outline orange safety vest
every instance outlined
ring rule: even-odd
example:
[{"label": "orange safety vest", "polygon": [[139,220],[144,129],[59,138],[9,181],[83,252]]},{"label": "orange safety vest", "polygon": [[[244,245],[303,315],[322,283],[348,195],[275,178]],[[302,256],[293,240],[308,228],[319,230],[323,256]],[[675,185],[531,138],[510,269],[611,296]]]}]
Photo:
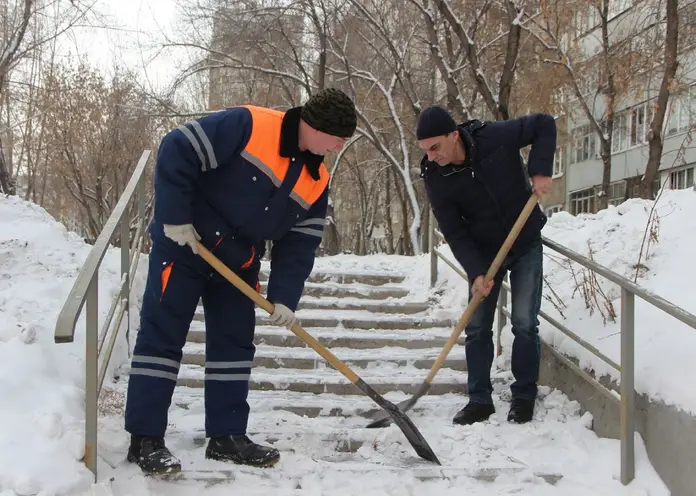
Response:
[{"label": "orange safety vest", "polygon": [[[270,178],[274,185],[278,187],[282,184],[290,163],[290,158],[283,157],[279,154],[282,123],[284,112],[269,109],[250,105],[242,105],[250,111],[253,121],[253,126],[250,138],[241,155],[245,159],[257,167]],[[328,184],[330,175],[323,161],[319,169],[320,180],[313,179],[307,170],[303,169],[289,196],[306,210],[321,196]]]}]

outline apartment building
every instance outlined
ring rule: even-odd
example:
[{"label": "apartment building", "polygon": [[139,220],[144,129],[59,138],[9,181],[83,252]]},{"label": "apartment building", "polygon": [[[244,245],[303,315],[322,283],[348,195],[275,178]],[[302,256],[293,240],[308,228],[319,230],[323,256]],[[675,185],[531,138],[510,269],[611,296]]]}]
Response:
[{"label": "apartment building", "polygon": [[[648,134],[654,111],[662,73],[662,67],[645,68],[631,76],[631,88],[620,96],[615,114],[611,157],[611,181],[608,193],[608,203],[613,206],[622,203],[626,198],[635,197],[648,160]],[[558,126],[567,132],[567,138],[559,141],[554,168],[554,181],[552,193],[545,201],[545,207],[549,215],[564,209],[574,215],[596,212],[604,165],[600,156],[600,139],[581,107],[580,100],[569,98],[567,114],[558,119]],[[663,129],[664,148],[658,176],[654,185],[656,191],[661,187],[676,189],[693,187],[696,152],[689,144],[691,139],[690,129],[696,124],[696,50],[680,44],[678,84],[671,98]],[[609,31],[612,44],[629,43],[634,52],[644,50],[651,43],[661,44],[664,39],[664,5],[655,1],[610,0]],[[578,10],[574,15],[575,38],[587,54],[597,54],[601,24],[594,8],[586,3],[586,8]],[[593,63],[590,56],[590,70],[583,71],[579,85],[596,119],[601,122],[606,109],[599,76],[600,61]],[[680,6],[680,39],[687,43],[693,38],[695,3],[690,1],[689,5]]]},{"label": "apartment building", "polygon": [[268,71],[261,71],[253,68],[270,68],[278,72],[294,72],[295,61],[275,47],[287,45],[301,47],[304,34],[304,18],[299,14],[261,8],[263,2],[250,0],[245,2],[228,1],[215,13],[210,54],[207,61],[209,68],[209,110],[217,110],[236,105],[252,104],[284,110],[301,102],[300,85],[288,85],[283,78]]}]

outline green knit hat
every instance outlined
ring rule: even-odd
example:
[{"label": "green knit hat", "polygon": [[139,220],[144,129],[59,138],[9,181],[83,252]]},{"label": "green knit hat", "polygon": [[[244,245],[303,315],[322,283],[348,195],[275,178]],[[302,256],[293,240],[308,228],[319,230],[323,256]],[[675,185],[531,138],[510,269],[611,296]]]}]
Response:
[{"label": "green knit hat", "polygon": [[353,135],[357,126],[357,117],[354,102],[341,90],[334,88],[327,88],[309,97],[308,101],[302,106],[301,117],[308,125],[317,130],[336,137],[348,138]]}]

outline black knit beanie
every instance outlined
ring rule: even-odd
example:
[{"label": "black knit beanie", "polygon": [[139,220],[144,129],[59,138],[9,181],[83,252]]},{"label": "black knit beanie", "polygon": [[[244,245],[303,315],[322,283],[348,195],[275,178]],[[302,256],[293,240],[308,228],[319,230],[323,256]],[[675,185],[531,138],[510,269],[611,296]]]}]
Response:
[{"label": "black knit beanie", "polygon": [[421,140],[437,136],[447,135],[457,129],[456,123],[450,114],[444,109],[438,106],[432,106],[423,110],[420,114],[417,121],[416,132],[417,139]]},{"label": "black knit beanie", "polygon": [[302,106],[301,117],[308,125],[317,130],[337,137],[348,138],[353,135],[357,126],[357,119],[354,102],[343,92],[335,88],[326,88],[310,97],[308,101]]}]

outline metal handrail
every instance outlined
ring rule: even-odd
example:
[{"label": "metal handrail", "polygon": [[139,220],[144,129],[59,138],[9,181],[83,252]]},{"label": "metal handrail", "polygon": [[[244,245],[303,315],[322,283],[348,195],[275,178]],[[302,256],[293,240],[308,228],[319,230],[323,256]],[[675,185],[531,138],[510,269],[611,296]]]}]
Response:
[{"label": "metal handrail", "polygon": [[555,251],[593,271],[618,285],[623,289],[630,291],[634,295],[655,306],[689,326],[696,329],[696,315],[692,314],[622,276],[586,257],[542,236],[542,243]]},{"label": "metal handrail", "polygon": [[[589,351],[594,354],[616,370],[620,370],[620,366],[589,343],[583,339],[541,309],[539,315],[545,320],[561,331]],[[435,249],[442,260],[447,263],[450,267],[468,282],[466,275],[463,270],[459,268],[452,262],[445,257]],[[506,293],[511,291],[509,284],[503,281],[502,288],[506,291],[501,293],[503,298],[508,297]],[[499,319],[499,332],[505,324],[504,318],[507,315],[502,314],[503,319]],[[445,241],[444,235],[435,228],[434,233],[443,241]],[[568,252],[581,259],[585,257],[569,250]],[[499,310],[499,317],[501,317],[500,308]],[[506,299],[503,305],[507,305]],[[499,346],[499,334],[498,336],[498,348]]]},{"label": "metal handrail", "polygon": [[[125,323],[127,341],[130,331],[130,293],[143,244],[146,203],[145,174],[152,151],[144,150],[127,185],[82,266],[56,322],[54,339],[56,343],[73,343],[77,321],[86,302],[85,340],[86,344],[85,364],[86,368],[85,401],[85,445],[84,464],[93,472],[95,482],[97,477],[97,422],[98,400],[106,371],[125,313],[129,313]],[[99,330],[98,295],[99,269],[113,238],[120,226],[121,274],[119,290],[114,296],[101,331]],[[137,191],[137,225],[132,247],[130,246],[131,230],[129,211]],[[116,314],[116,324],[111,333],[105,355],[100,356],[114,316]]]},{"label": "metal handrail", "polygon": [[[634,386],[635,372],[635,295],[696,330],[696,316],[590,259],[542,236],[542,243],[552,250],[608,279],[621,287],[621,359],[619,365],[545,312],[540,311],[540,316],[554,327],[620,372],[620,394],[618,398],[615,391],[606,387],[580,367],[542,340],[556,358],[586,380],[605,396],[620,407],[621,480],[624,485],[628,484],[635,478],[635,450],[634,443],[635,421],[635,390]],[[436,220],[431,209],[430,214],[428,240],[431,259],[431,287],[435,285],[438,275],[438,257],[446,262],[454,271],[467,280],[466,274],[435,247],[435,236],[445,241],[444,236],[435,227]],[[503,282],[497,306],[498,310],[497,329],[497,346],[500,350],[500,335],[512,312],[507,307],[508,295],[511,287]]]}]

